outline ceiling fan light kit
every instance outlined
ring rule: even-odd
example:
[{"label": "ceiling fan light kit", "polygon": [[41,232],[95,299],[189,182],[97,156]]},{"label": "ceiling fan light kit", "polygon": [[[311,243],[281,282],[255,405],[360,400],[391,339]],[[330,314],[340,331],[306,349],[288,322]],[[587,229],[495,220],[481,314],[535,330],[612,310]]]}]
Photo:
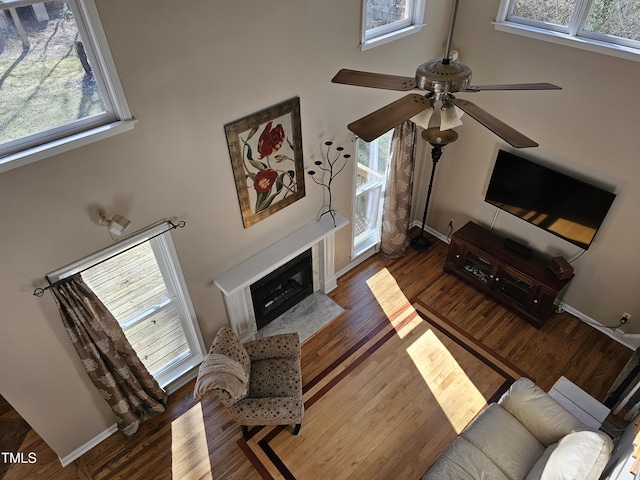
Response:
[{"label": "ceiling fan light kit", "polygon": [[452,102],[446,99],[443,103],[441,110],[441,117],[440,130],[448,130],[462,125],[462,122],[456,108]]},{"label": "ceiling fan light kit", "polygon": [[490,114],[480,107],[469,101],[456,98],[453,94],[458,93],[487,91],[560,90],[558,86],[548,83],[534,83],[487,85],[471,85],[472,72],[470,68],[451,59],[451,44],[459,0],[454,0],[445,52],[442,58],[432,59],[418,66],[414,78],[342,69],[332,79],[333,83],[401,91],[408,91],[416,88],[426,91],[425,95],[410,94],[348,125],[349,130],[366,141],[371,141],[404,121],[409,119],[423,128],[428,128],[437,103],[441,103],[440,116],[440,130],[444,131],[462,125],[459,109],[464,112],[507,142],[517,148],[535,147],[537,143]]}]

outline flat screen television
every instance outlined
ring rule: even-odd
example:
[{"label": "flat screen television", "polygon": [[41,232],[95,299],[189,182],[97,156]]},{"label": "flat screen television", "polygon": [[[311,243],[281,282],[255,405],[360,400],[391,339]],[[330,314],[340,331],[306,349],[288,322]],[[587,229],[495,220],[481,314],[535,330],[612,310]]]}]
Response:
[{"label": "flat screen television", "polygon": [[588,249],[612,204],[617,195],[608,191],[509,152],[500,150],[498,154],[486,194],[485,201],[532,224],[537,226],[584,249]]}]

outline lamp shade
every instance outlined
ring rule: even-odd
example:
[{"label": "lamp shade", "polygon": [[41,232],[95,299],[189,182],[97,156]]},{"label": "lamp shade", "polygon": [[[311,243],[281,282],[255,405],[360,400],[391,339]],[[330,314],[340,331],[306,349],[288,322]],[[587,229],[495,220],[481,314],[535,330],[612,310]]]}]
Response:
[{"label": "lamp shade", "polygon": [[131,221],[127,218],[121,215],[116,214],[110,217],[106,213],[103,209],[98,209],[97,212],[99,224],[107,227],[110,234],[112,238],[120,237],[130,225]]},{"label": "lamp shade", "polygon": [[432,116],[435,110],[431,107],[426,109],[414,116],[409,119],[419,126],[425,129],[429,128],[429,123]]},{"label": "lamp shade", "polygon": [[111,234],[115,236],[120,236],[124,233],[131,223],[129,219],[123,216],[115,214],[111,219],[108,224],[108,228]]},{"label": "lamp shade", "polygon": [[458,138],[458,134],[453,130],[442,130],[437,127],[432,127],[422,132],[422,138],[429,142],[433,146],[438,146],[442,147],[448,144],[455,142]]},{"label": "lamp shade", "polygon": [[447,130],[463,125],[458,112],[452,102],[444,101],[441,110],[441,119],[440,130]]}]

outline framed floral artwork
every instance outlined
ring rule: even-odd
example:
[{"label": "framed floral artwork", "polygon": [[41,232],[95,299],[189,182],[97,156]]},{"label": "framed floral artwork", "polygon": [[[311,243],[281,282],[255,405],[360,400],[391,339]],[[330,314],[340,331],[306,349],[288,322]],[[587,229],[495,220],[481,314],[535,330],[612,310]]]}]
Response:
[{"label": "framed floral artwork", "polygon": [[224,126],[244,225],[245,229],[305,196],[299,97],[295,97]]}]

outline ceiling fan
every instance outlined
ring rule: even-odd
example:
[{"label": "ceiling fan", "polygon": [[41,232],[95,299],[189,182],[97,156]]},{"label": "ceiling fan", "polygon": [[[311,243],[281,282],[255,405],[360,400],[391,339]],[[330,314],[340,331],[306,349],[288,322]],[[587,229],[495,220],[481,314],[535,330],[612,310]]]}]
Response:
[{"label": "ceiling fan", "polygon": [[470,85],[472,74],[470,68],[451,59],[451,44],[459,0],[454,0],[444,57],[431,60],[417,67],[415,78],[342,69],[332,79],[333,83],[401,91],[420,89],[426,91],[425,95],[412,93],[348,125],[348,129],[364,140],[371,141],[409,118],[426,129],[439,102],[441,119],[440,130],[447,130],[462,125],[456,107],[464,112],[516,148],[535,147],[537,143],[495,117],[472,102],[454,97],[454,93],[507,90],[558,90],[562,88],[549,83],[504,84],[492,85]]}]

